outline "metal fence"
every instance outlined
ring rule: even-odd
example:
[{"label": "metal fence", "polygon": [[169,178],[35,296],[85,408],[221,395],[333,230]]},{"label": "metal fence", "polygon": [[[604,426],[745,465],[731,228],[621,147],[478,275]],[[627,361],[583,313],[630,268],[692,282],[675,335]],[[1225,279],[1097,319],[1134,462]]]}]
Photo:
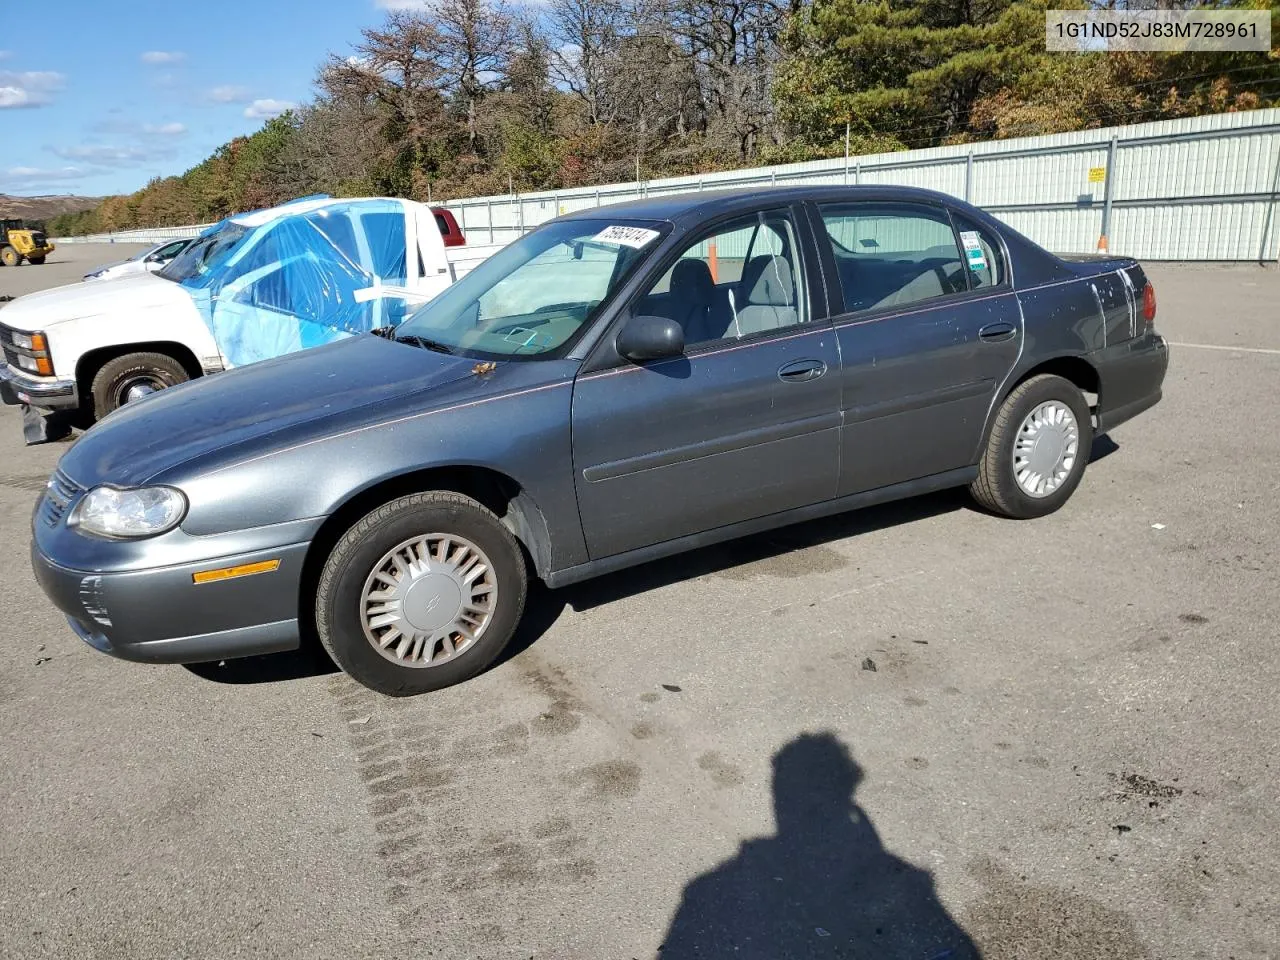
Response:
[{"label": "metal fence", "polygon": [[1044,136],[936,148],[579,189],[464,199],[446,203],[470,239],[502,243],[561,213],[655,195],[717,189],[788,184],[898,184],[936,189],[975,203],[1048,248],[1061,253],[1094,252],[1105,235],[1110,251],[1152,260],[1275,260],[1280,250],[1276,208],[1280,182],[1280,108]]},{"label": "metal fence", "polygon": [[[444,203],[454,213],[471,243],[505,243],[558,214],[649,196],[750,186],[817,184],[896,184],[929,188],[955,195],[986,209],[1047,248],[1060,253],[1094,252],[1103,237],[1110,251],[1146,259],[1271,261],[1280,256],[1280,224],[1276,223],[1280,180],[1280,109],[1267,109],[1036,137],[987,142],[576,189],[461,199]],[[126,232],[81,239],[150,242],[197,233],[202,226]]]}]

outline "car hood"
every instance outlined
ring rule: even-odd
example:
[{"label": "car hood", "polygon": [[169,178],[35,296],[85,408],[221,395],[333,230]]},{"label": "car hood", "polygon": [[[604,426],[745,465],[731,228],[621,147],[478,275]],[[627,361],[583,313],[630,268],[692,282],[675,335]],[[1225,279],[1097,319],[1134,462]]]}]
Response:
[{"label": "car hood", "polygon": [[185,383],[123,407],[94,426],[64,455],[59,467],[79,485],[141,483],[172,472],[186,462],[213,456],[221,462],[252,456],[279,445],[282,436],[295,443],[332,420],[340,427],[392,414],[392,401],[412,394],[419,395],[472,374],[475,361],[396,343],[371,335],[363,335]]},{"label": "car hood", "polygon": [[60,323],[102,315],[134,314],[140,310],[172,306],[189,306],[192,297],[183,286],[145,272],[104,279],[93,283],[78,282],[22,296],[13,301],[5,308],[4,321],[6,325],[25,330],[46,330]]}]

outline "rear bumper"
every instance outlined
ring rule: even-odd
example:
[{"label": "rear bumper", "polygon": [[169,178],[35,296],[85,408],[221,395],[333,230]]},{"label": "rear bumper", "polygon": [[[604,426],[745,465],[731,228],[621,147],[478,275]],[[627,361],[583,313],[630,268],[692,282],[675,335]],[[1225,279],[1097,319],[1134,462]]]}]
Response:
[{"label": "rear bumper", "polygon": [[78,384],[73,380],[53,380],[32,378],[6,363],[0,362],[0,402],[11,405],[26,403],[32,406],[50,409],[73,409],[79,406]]},{"label": "rear bumper", "polygon": [[1089,356],[1099,374],[1100,385],[1098,419],[1098,433],[1105,432],[1129,420],[1153,406],[1161,399],[1163,382],[1168,368],[1169,352],[1167,343],[1161,335],[1152,333],[1097,351]]},{"label": "rear bumper", "polygon": [[[308,544],[302,543],[196,563],[113,572],[72,569],[54,562],[32,543],[31,557],[34,574],[45,595],[65,614],[77,635],[96,650],[122,659],[155,663],[191,663],[291,650],[299,647],[298,612],[300,573]],[[267,560],[280,559],[280,566],[272,572],[200,584],[193,582],[193,573]]]}]

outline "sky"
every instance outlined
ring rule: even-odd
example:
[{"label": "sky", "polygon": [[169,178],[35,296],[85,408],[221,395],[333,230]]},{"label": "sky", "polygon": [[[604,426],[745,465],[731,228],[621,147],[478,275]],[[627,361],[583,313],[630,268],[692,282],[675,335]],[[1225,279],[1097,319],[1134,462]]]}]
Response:
[{"label": "sky", "polygon": [[27,195],[74,193],[93,196],[135,191],[153,177],[177,174],[195,165],[232,137],[251,133],[272,116],[311,97],[317,68],[330,52],[347,56],[363,28],[380,24],[388,9],[421,6],[419,0],[223,0],[201,3],[148,0],[46,0],[42,2],[7,2],[0,23],[0,193]]}]

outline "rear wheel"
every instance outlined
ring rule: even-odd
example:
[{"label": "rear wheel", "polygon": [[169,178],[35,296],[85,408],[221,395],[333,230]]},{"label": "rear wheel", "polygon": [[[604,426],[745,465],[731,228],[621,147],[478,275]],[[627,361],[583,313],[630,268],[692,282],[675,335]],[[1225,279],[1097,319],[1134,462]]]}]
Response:
[{"label": "rear wheel", "polygon": [[139,352],[116,357],[103,365],[92,379],[91,390],[95,419],[100,419],[127,403],[190,379],[186,369],[174,358],[164,354],[149,352]]},{"label": "rear wheel", "polygon": [[6,245],[0,248],[0,263],[6,266],[13,267],[18,266],[22,259],[15,248],[10,245]]},{"label": "rear wheel", "polygon": [[979,475],[969,489],[979,504],[997,514],[1022,519],[1044,516],[1059,509],[1073,493],[1082,478],[1092,444],[1093,433],[1089,407],[1081,391],[1067,379],[1052,375],[1038,375],[1015,387],[999,409],[979,465]]},{"label": "rear wheel", "polygon": [[372,511],[350,529],[332,549],[317,586],[315,615],[318,635],[335,662],[359,683],[387,695],[404,696],[440,689],[470,678],[492,663],[508,644],[521,618],[527,590],[526,568],[519,544],[493,513],[470,498],[453,492],[440,491],[403,496]]}]

